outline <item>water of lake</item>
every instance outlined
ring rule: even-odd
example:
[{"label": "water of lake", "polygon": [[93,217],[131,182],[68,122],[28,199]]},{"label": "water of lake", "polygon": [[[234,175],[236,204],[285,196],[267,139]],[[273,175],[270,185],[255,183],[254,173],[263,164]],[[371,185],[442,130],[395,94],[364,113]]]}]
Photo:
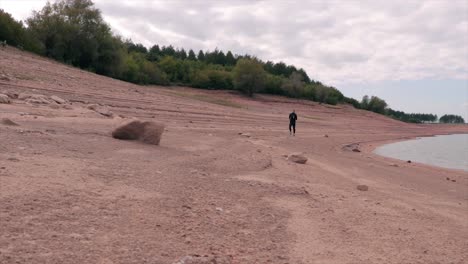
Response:
[{"label": "water of lake", "polygon": [[444,135],[432,137],[426,137],[389,144],[379,147],[374,152],[377,154],[388,157],[403,160],[409,160],[432,165],[440,167],[458,169],[468,171],[468,134],[459,134],[455,135]]}]

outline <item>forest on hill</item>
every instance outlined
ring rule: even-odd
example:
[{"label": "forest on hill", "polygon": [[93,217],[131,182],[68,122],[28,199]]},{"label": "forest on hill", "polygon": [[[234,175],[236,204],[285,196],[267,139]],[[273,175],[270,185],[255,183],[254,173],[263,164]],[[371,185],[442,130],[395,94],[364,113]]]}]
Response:
[{"label": "forest on hill", "polygon": [[263,93],[305,99],[334,105],[342,103],[351,104],[355,107],[387,115],[393,118],[407,122],[437,122],[437,116],[429,114],[409,114],[388,108],[384,100],[374,96],[369,99],[366,95],[361,101],[346,97],[337,89],[310,78],[304,69],[281,62],[264,61],[254,56],[246,54],[241,55],[216,49],[212,51],[195,50],[165,46],[154,45],[148,48],[143,45],[113,34],[108,24],[104,21],[100,11],[91,0],[61,0],[54,3],[48,3],[40,10],[34,12],[25,22],[17,21],[4,10],[0,10],[0,41],[43,56],[99,74],[138,84],[151,85],[179,85],[207,89],[235,89],[251,96],[257,93]]}]

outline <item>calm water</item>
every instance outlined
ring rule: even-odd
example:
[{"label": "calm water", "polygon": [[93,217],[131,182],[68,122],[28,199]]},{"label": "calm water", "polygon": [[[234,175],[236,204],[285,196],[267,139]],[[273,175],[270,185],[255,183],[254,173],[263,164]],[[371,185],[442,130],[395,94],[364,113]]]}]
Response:
[{"label": "calm water", "polygon": [[453,168],[468,171],[468,134],[460,134],[456,135],[447,135],[432,137],[427,137],[389,144],[377,148],[374,152],[380,155],[403,160],[409,160],[446,168]]}]

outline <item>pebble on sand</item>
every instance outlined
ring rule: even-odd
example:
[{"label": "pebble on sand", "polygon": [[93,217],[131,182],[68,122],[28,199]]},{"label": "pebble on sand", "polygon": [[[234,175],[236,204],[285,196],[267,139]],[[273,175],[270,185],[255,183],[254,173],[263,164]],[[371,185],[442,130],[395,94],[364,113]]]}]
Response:
[{"label": "pebble on sand", "polygon": [[288,160],[299,164],[305,164],[307,162],[308,158],[306,157],[301,153],[293,153],[288,156]]},{"label": "pebble on sand", "polygon": [[358,185],[357,188],[357,190],[364,191],[368,191],[368,189],[369,189],[367,185]]},{"label": "pebble on sand", "polygon": [[3,94],[0,94],[0,103],[4,104],[8,104],[10,103],[10,99],[7,95]]},{"label": "pebble on sand", "polygon": [[1,123],[1,124],[9,126],[19,126],[18,124],[7,118],[2,118]]}]

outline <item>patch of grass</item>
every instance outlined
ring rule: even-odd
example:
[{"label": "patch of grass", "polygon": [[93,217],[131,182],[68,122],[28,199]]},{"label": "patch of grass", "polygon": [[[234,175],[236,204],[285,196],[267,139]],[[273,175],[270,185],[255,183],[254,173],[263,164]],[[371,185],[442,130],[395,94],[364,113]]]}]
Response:
[{"label": "patch of grass", "polygon": [[192,94],[188,94],[179,92],[175,92],[173,91],[172,93],[178,96],[189,98],[209,103],[225,106],[236,108],[243,108],[243,106],[241,105],[228,100],[217,98],[209,97],[206,95]]}]

